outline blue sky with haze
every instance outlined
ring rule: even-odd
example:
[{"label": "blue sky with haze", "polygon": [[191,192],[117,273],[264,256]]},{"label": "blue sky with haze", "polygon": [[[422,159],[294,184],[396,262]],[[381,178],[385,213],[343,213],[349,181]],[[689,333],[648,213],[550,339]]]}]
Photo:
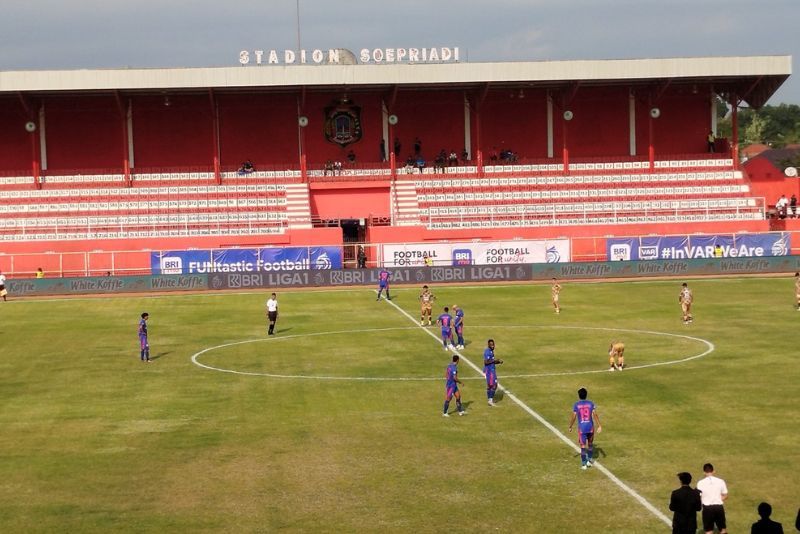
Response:
[{"label": "blue sky with haze", "polygon": [[[800,48],[800,0],[493,0],[405,0],[396,2],[356,0],[300,0],[302,48],[348,48],[458,46],[469,61],[558,60],[743,55],[797,55]],[[140,67],[237,66],[239,50],[296,48],[296,0],[193,0],[76,0],[0,0],[0,70],[20,70]],[[794,74],[768,103],[800,103],[800,76]]]}]

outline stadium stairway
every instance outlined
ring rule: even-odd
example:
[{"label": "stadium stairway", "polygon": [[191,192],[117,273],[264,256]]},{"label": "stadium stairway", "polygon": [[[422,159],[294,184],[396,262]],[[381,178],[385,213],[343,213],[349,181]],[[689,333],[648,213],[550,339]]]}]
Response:
[{"label": "stadium stairway", "polygon": [[394,217],[393,224],[399,226],[416,226],[421,224],[420,219],[420,207],[416,184],[415,180],[401,180],[399,179],[392,184],[392,198],[394,209]]},{"label": "stadium stairway", "polygon": [[286,184],[286,208],[288,229],[303,229],[312,228],[310,208],[310,204],[309,187],[307,183]]}]

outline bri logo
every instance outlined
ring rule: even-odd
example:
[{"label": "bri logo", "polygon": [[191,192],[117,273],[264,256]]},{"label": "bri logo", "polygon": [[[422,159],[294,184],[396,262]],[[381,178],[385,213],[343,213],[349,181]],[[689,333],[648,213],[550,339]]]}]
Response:
[{"label": "bri logo", "polygon": [[183,261],[181,257],[168,257],[170,256],[160,258],[160,268],[161,274],[183,274]]},{"label": "bri logo", "polygon": [[473,263],[472,253],[471,249],[454,249],[452,253],[452,261],[454,266],[469,265]]}]

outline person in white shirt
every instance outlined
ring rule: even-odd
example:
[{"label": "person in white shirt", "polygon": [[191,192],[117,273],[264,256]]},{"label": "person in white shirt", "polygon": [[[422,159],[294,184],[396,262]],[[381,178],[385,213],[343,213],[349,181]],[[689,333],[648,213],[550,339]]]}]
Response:
[{"label": "person in white shirt", "polygon": [[274,335],[274,329],[278,314],[278,304],[277,300],[276,293],[272,293],[270,298],[267,302],[267,313],[269,324],[268,335]]},{"label": "person in white shirt", "polygon": [[703,466],[703,470],[706,476],[697,483],[697,489],[701,491],[703,529],[708,534],[713,533],[715,524],[721,534],[727,534],[725,513],[723,504],[728,496],[728,492],[726,484],[724,480],[714,476],[715,472],[712,464],[707,463]]},{"label": "person in white shirt", "polygon": [[3,301],[7,301],[7,291],[5,287],[6,280],[6,276],[0,270],[0,296],[2,296],[3,300]]}]

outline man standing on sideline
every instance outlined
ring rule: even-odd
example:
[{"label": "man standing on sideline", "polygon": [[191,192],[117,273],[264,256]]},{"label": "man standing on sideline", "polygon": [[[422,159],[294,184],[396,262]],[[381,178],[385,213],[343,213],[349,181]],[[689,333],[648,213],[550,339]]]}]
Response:
[{"label": "man standing on sideline", "polygon": [[553,282],[551,290],[552,292],[552,305],[553,303],[555,313],[558,314],[560,313],[560,309],[559,300],[560,292],[562,288],[560,284],[558,283],[556,278],[551,279]]},{"label": "man standing on sideline", "polygon": [[461,417],[466,413],[463,409],[460,392],[458,388],[458,385],[463,383],[458,379],[457,365],[459,360],[459,355],[453,355],[451,364],[447,366],[446,375],[446,394],[444,403],[443,414],[444,417],[449,417],[448,411],[450,400],[455,396],[458,413]]},{"label": "man standing on sideline", "polygon": [[361,269],[366,268],[367,256],[363,246],[360,245],[358,249],[357,256],[357,266]]},{"label": "man standing on sideline", "polygon": [[139,322],[138,333],[140,344],[140,360],[149,363],[151,362],[150,355],[150,350],[148,337],[147,322],[149,318],[149,314],[145,312],[141,314],[141,318]]},{"label": "man standing on sideline", "polygon": [[379,301],[381,298],[381,294],[385,289],[386,293],[386,300],[391,300],[389,292],[389,286],[390,272],[383,268],[379,271],[379,290],[378,295],[376,301]]},{"label": "man standing on sideline", "polygon": [[691,474],[687,472],[682,472],[677,474],[682,486],[671,493],[669,509],[674,512],[672,526],[672,530],[673,534],[695,534],[697,527],[697,520],[696,513],[702,509],[700,492],[696,489],[691,488],[690,485],[692,478]]},{"label": "man standing on sideline", "polygon": [[431,326],[432,303],[436,298],[430,290],[428,286],[424,284],[421,294],[419,295],[419,299],[421,307],[421,316],[420,325],[425,326],[427,320],[427,325]]},{"label": "man standing on sideline", "polygon": [[573,426],[577,418],[578,426],[578,441],[581,452],[581,469],[585,470],[592,466],[593,456],[594,423],[596,422],[597,426],[597,433],[601,432],[602,428],[593,402],[587,399],[588,393],[585,387],[578,390],[579,401],[575,402],[569,425],[569,432],[572,432]]},{"label": "man standing on sideline", "polygon": [[484,372],[487,384],[487,397],[488,405],[493,406],[495,405],[493,400],[498,386],[495,365],[504,363],[503,361],[495,358],[494,352],[495,344],[493,339],[489,339],[487,343],[487,347],[484,352]]},{"label": "man standing on sideline", "polygon": [[453,305],[453,309],[455,313],[454,324],[454,329],[456,336],[457,340],[456,347],[458,349],[464,349],[463,326],[464,328],[464,314],[462,309],[457,305]]},{"label": "man standing on sideline", "polygon": [[441,334],[444,350],[448,351],[448,345],[452,348],[451,337],[452,318],[449,312],[448,307],[444,307],[443,312],[437,319],[437,323],[441,328]]},{"label": "man standing on sideline", "polygon": [[751,530],[751,534],[785,534],[781,523],[771,520],[770,517],[772,512],[772,508],[770,504],[762,501],[757,508],[758,513],[761,519],[755,523],[752,524]]},{"label": "man standing on sideline", "polygon": [[267,309],[267,313],[269,324],[268,331],[268,335],[274,335],[274,330],[278,315],[278,303],[276,293],[272,293],[266,304]]},{"label": "man standing on sideline", "polygon": [[0,296],[2,296],[3,301],[7,301],[7,291],[5,286],[6,280],[6,276],[0,270]]},{"label": "man standing on sideline", "polygon": [[712,464],[707,463],[703,465],[703,470],[706,476],[697,483],[697,489],[701,492],[703,529],[708,534],[712,534],[715,526],[718,528],[720,534],[727,534],[725,512],[723,504],[728,496],[728,492],[726,484],[724,480],[714,476],[715,472]]},{"label": "man standing on sideline", "polygon": [[693,299],[692,291],[688,287],[687,283],[683,283],[682,288],[679,294],[679,302],[681,306],[683,323],[687,325],[693,321],[691,310]]}]

